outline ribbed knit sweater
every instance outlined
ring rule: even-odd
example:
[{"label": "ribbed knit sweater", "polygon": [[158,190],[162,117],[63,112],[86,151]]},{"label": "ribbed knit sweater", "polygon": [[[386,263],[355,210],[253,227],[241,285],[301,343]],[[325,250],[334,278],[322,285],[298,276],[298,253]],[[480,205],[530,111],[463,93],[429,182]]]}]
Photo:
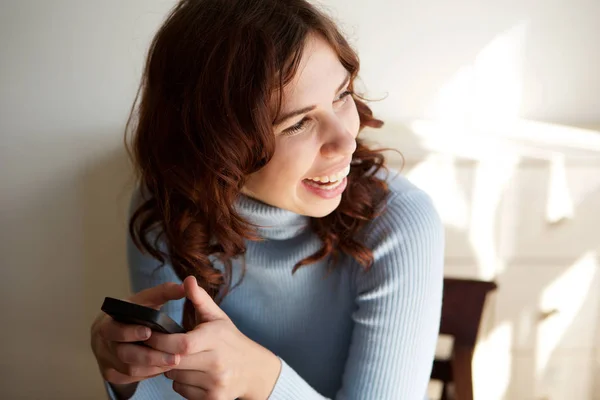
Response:
[{"label": "ribbed knit sweater", "polygon": [[[437,341],[442,300],[444,240],[443,227],[428,195],[392,170],[387,178],[390,189],[384,212],[368,224],[365,244],[373,251],[374,263],[368,272],[351,257],[343,257],[339,265],[328,276],[326,260],[302,267],[292,276],[292,268],[300,260],[315,253],[321,246],[320,240],[308,227],[309,218],[242,196],[236,206],[240,213],[251,222],[263,226],[257,231],[266,241],[247,241],[246,272],[241,284],[226,296],[221,306],[240,331],[278,356],[281,360],[282,368],[269,400],[314,400],[329,399],[384,400],[388,399],[421,400],[425,398]],[[169,264],[155,271],[158,262],[146,254],[142,254],[128,237],[128,261],[132,290],[136,292],[168,281],[181,282]],[[172,388],[172,382],[162,375],[140,382],[133,399],[182,399]],[[169,302],[163,308],[175,321],[182,322],[183,300]],[[241,269],[241,260],[233,260],[233,284],[239,280]],[[115,398],[108,384],[109,397]]]}]

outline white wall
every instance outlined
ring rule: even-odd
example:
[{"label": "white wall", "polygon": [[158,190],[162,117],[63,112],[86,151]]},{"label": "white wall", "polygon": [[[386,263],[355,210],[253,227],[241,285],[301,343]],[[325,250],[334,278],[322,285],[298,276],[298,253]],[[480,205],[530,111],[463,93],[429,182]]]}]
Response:
[{"label": "white wall", "polygon": [[[145,0],[76,1],[4,0],[0,3],[0,258],[2,266],[0,304],[3,320],[0,332],[0,386],[3,398],[103,398],[102,386],[89,347],[88,329],[105,295],[125,296],[128,289],[123,243],[125,235],[125,206],[131,181],[122,142],[123,126],[138,83],[146,45],[173,1]],[[594,0],[550,1],[395,1],[349,2],[338,0],[326,2],[358,47],[363,63],[363,77],[372,97],[390,94],[373,108],[393,125],[403,126],[418,118],[472,119],[475,111],[496,118],[524,117],[580,125],[600,125],[600,80],[596,71],[600,71],[600,3]],[[388,129],[382,140],[389,140],[393,129]]]},{"label": "white wall", "polygon": [[526,118],[565,123],[597,123],[600,119],[600,97],[595,94],[600,88],[600,25],[600,2],[593,0],[452,0],[395,1],[377,0],[370,2],[322,1],[331,5],[334,14],[342,21],[346,31],[357,45],[362,59],[363,77],[373,98],[380,98],[389,93],[386,101],[375,107],[388,119],[409,120],[416,118],[430,118],[439,115],[440,90],[466,74],[469,68],[475,67],[477,73],[472,86],[458,88],[474,97],[475,105],[483,100],[498,106],[497,97],[501,97],[501,105],[515,107],[514,113]]}]

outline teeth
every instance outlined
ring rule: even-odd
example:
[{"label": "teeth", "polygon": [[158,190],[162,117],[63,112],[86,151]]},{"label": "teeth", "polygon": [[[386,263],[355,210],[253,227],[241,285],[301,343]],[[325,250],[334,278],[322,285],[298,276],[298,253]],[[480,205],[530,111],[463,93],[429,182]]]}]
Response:
[{"label": "teeth", "polygon": [[307,185],[318,188],[322,190],[332,190],[336,188],[342,184],[342,180],[332,183],[330,183],[326,185],[320,185],[316,183],[311,180],[308,180]]},{"label": "teeth", "polygon": [[333,175],[308,178],[310,180],[317,182],[325,183],[341,181],[344,177],[348,175],[350,171],[350,165],[348,165],[342,170]]}]

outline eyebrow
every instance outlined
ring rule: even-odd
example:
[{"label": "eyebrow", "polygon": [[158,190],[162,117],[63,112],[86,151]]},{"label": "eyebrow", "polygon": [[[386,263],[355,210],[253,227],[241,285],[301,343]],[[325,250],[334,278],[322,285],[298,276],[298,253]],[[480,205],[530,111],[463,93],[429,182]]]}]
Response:
[{"label": "eyebrow", "polygon": [[[316,105],[313,105],[305,107],[284,114],[277,118],[273,124],[274,125],[278,125],[290,118],[295,116],[309,112],[316,108]],[[348,72],[343,82],[339,86],[336,91],[337,92],[341,91],[348,82],[350,78],[350,73]]]}]

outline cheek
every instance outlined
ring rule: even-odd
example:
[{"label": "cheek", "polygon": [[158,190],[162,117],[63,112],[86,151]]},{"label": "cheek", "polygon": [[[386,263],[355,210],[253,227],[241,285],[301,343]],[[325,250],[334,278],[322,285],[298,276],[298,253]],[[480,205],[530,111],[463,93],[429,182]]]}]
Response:
[{"label": "cheek", "polygon": [[280,193],[298,184],[310,168],[314,156],[311,152],[311,146],[291,138],[286,142],[278,145],[275,154],[267,165],[249,179],[247,185],[252,190],[261,191],[265,195],[276,192]]},{"label": "cheek", "polygon": [[352,132],[355,137],[357,136],[360,125],[360,119],[356,105],[353,99],[351,103],[347,105],[347,109],[345,113],[346,126],[349,131]]},{"label": "cheek", "polygon": [[[269,167],[272,175],[277,177],[277,184],[283,186],[289,186],[297,184],[302,177],[306,174],[314,157],[311,153],[311,147],[308,143],[304,142],[299,138],[292,138],[280,148]],[[300,139],[294,141],[293,139]]]},{"label": "cheek", "polygon": [[278,177],[274,170],[272,163],[269,163],[259,171],[252,175],[248,180],[246,184],[246,187],[256,194],[260,194],[262,198],[267,192],[268,194],[267,188],[269,187],[278,186],[277,181]]}]

